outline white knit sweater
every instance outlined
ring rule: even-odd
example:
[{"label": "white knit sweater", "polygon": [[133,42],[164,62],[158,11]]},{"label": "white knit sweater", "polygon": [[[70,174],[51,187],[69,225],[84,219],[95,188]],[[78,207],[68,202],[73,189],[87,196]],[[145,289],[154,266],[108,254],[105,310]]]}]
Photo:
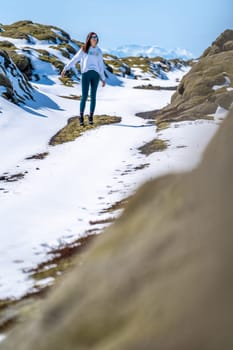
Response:
[{"label": "white knit sweater", "polygon": [[87,54],[81,48],[80,49],[65,66],[64,69],[65,71],[69,69],[75,65],[76,63],[80,62],[81,73],[84,73],[89,70],[94,70],[98,72],[100,76],[101,80],[105,81],[104,68],[104,63],[103,59],[102,50],[96,44],[96,47],[90,47]]}]

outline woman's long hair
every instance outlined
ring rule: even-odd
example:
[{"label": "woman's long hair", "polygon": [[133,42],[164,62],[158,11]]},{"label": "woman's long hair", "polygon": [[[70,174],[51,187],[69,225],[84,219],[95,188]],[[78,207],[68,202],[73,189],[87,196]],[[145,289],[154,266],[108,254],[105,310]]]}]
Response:
[{"label": "woman's long hair", "polygon": [[[92,35],[98,35],[94,32],[90,32],[87,36],[86,41],[82,46],[83,51],[86,53],[88,53],[88,51],[91,45],[91,37]],[[97,45],[99,41],[98,36],[97,37]]]}]

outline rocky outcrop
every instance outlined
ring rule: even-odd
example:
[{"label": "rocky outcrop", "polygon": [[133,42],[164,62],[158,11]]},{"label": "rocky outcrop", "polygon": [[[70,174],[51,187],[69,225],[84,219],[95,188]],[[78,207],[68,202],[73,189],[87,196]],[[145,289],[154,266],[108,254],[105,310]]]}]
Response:
[{"label": "rocky outcrop", "polygon": [[0,24],[0,36],[11,38],[22,39],[26,39],[28,43],[33,43],[33,37],[39,40],[46,40],[51,43],[54,43],[69,42],[70,38],[69,34],[60,28],[54,26],[41,24],[39,23],[35,23],[30,20],[21,20],[8,25]]},{"label": "rocky outcrop", "polygon": [[202,161],[192,172],[170,174],[153,180],[142,185],[128,203],[122,215],[95,240],[77,261],[75,266],[50,293],[39,313],[33,315],[33,320],[18,326],[1,345],[0,349],[35,350],[71,350],[78,349],[111,350],[152,349],[175,350],[190,350],[203,349],[208,350],[231,349],[233,345],[232,325],[233,263],[232,259],[233,229],[232,203],[233,193],[233,140],[232,136],[233,124],[233,110],[222,123],[204,153]]},{"label": "rocky outcrop", "polygon": [[[16,104],[20,103],[24,103],[28,100],[33,100],[33,87],[16,65],[5,50],[0,50],[0,92],[1,96]],[[27,66],[28,65],[24,65],[25,71]],[[21,65],[23,65],[23,61],[21,61]]]},{"label": "rocky outcrop", "polygon": [[159,57],[148,58],[150,57],[135,57],[131,56],[122,58],[109,54],[104,54],[105,63],[108,71],[115,74],[119,76],[130,76],[135,79],[139,78],[145,80],[149,80],[149,78],[159,78],[164,80],[168,80],[167,73],[176,69],[180,69],[189,64],[181,59],[172,59],[168,60],[158,56]]},{"label": "rocky outcrop", "polygon": [[210,56],[221,52],[228,51],[232,51],[233,49],[233,30],[225,30],[212,44],[212,45],[205,50],[202,56],[203,57]]},{"label": "rocky outcrop", "polygon": [[[219,36],[192,67],[190,71],[185,75],[178,86],[177,90],[172,97],[170,105],[167,106],[159,111],[154,111],[154,117],[156,120],[157,124],[162,121],[170,121],[193,120],[203,118],[208,118],[209,115],[215,113],[218,107],[219,106],[228,110],[233,102],[233,30],[227,30]],[[147,116],[145,112],[143,116]]]},{"label": "rocky outcrop", "polygon": [[[32,81],[38,81],[45,82],[45,74],[49,72],[57,75],[61,72],[64,66],[64,63],[61,58],[61,55],[69,59],[79,48],[78,42],[70,38],[69,34],[59,27],[37,23],[27,20],[23,20],[7,25],[0,24],[0,48],[5,50],[22,73],[24,73],[26,78]],[[15,39],[21,39],[19,47],[15,43]],[[41,49],[41,45],[45,44],[45,49]],[[47,63],[42,66],[40,61]],[[40,48],[36,47],[39,42]],[[14,42],[10,42],[12,38]]]}]

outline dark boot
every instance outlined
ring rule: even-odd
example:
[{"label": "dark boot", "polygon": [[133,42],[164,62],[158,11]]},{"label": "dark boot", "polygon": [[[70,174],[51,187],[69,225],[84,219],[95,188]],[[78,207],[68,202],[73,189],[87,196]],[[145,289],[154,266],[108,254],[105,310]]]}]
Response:
[{"label": "dark boot", "polygon": [[93,114],[95,113],[91,112],[90,113],[88,117],[89,123],[89,124],[93,124]]},{"label": "dark boot", "polygon": [[80,126],[84,126],[84,113],[82,112],[80,112],[79,123],[80,121]]}]

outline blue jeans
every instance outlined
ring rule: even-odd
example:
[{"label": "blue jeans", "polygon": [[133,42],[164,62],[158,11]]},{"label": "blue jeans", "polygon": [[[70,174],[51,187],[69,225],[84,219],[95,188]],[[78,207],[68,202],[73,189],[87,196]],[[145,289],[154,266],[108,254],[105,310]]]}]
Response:
[{"label": "blue jeans", "polygon": [[96,94],[98,85],[100,78],[99,74],[97,71],[93,70],[88,70],[87,72],[83,73],[82,74],[81,82],[82,84],[82,97],[80,103],[80,113],[84,113],[87,97],[88,97],[89,85],[91,86],[91,90],[90,95],[91,99],[90,108],[90,113],[94,113],[96,102]]}]

